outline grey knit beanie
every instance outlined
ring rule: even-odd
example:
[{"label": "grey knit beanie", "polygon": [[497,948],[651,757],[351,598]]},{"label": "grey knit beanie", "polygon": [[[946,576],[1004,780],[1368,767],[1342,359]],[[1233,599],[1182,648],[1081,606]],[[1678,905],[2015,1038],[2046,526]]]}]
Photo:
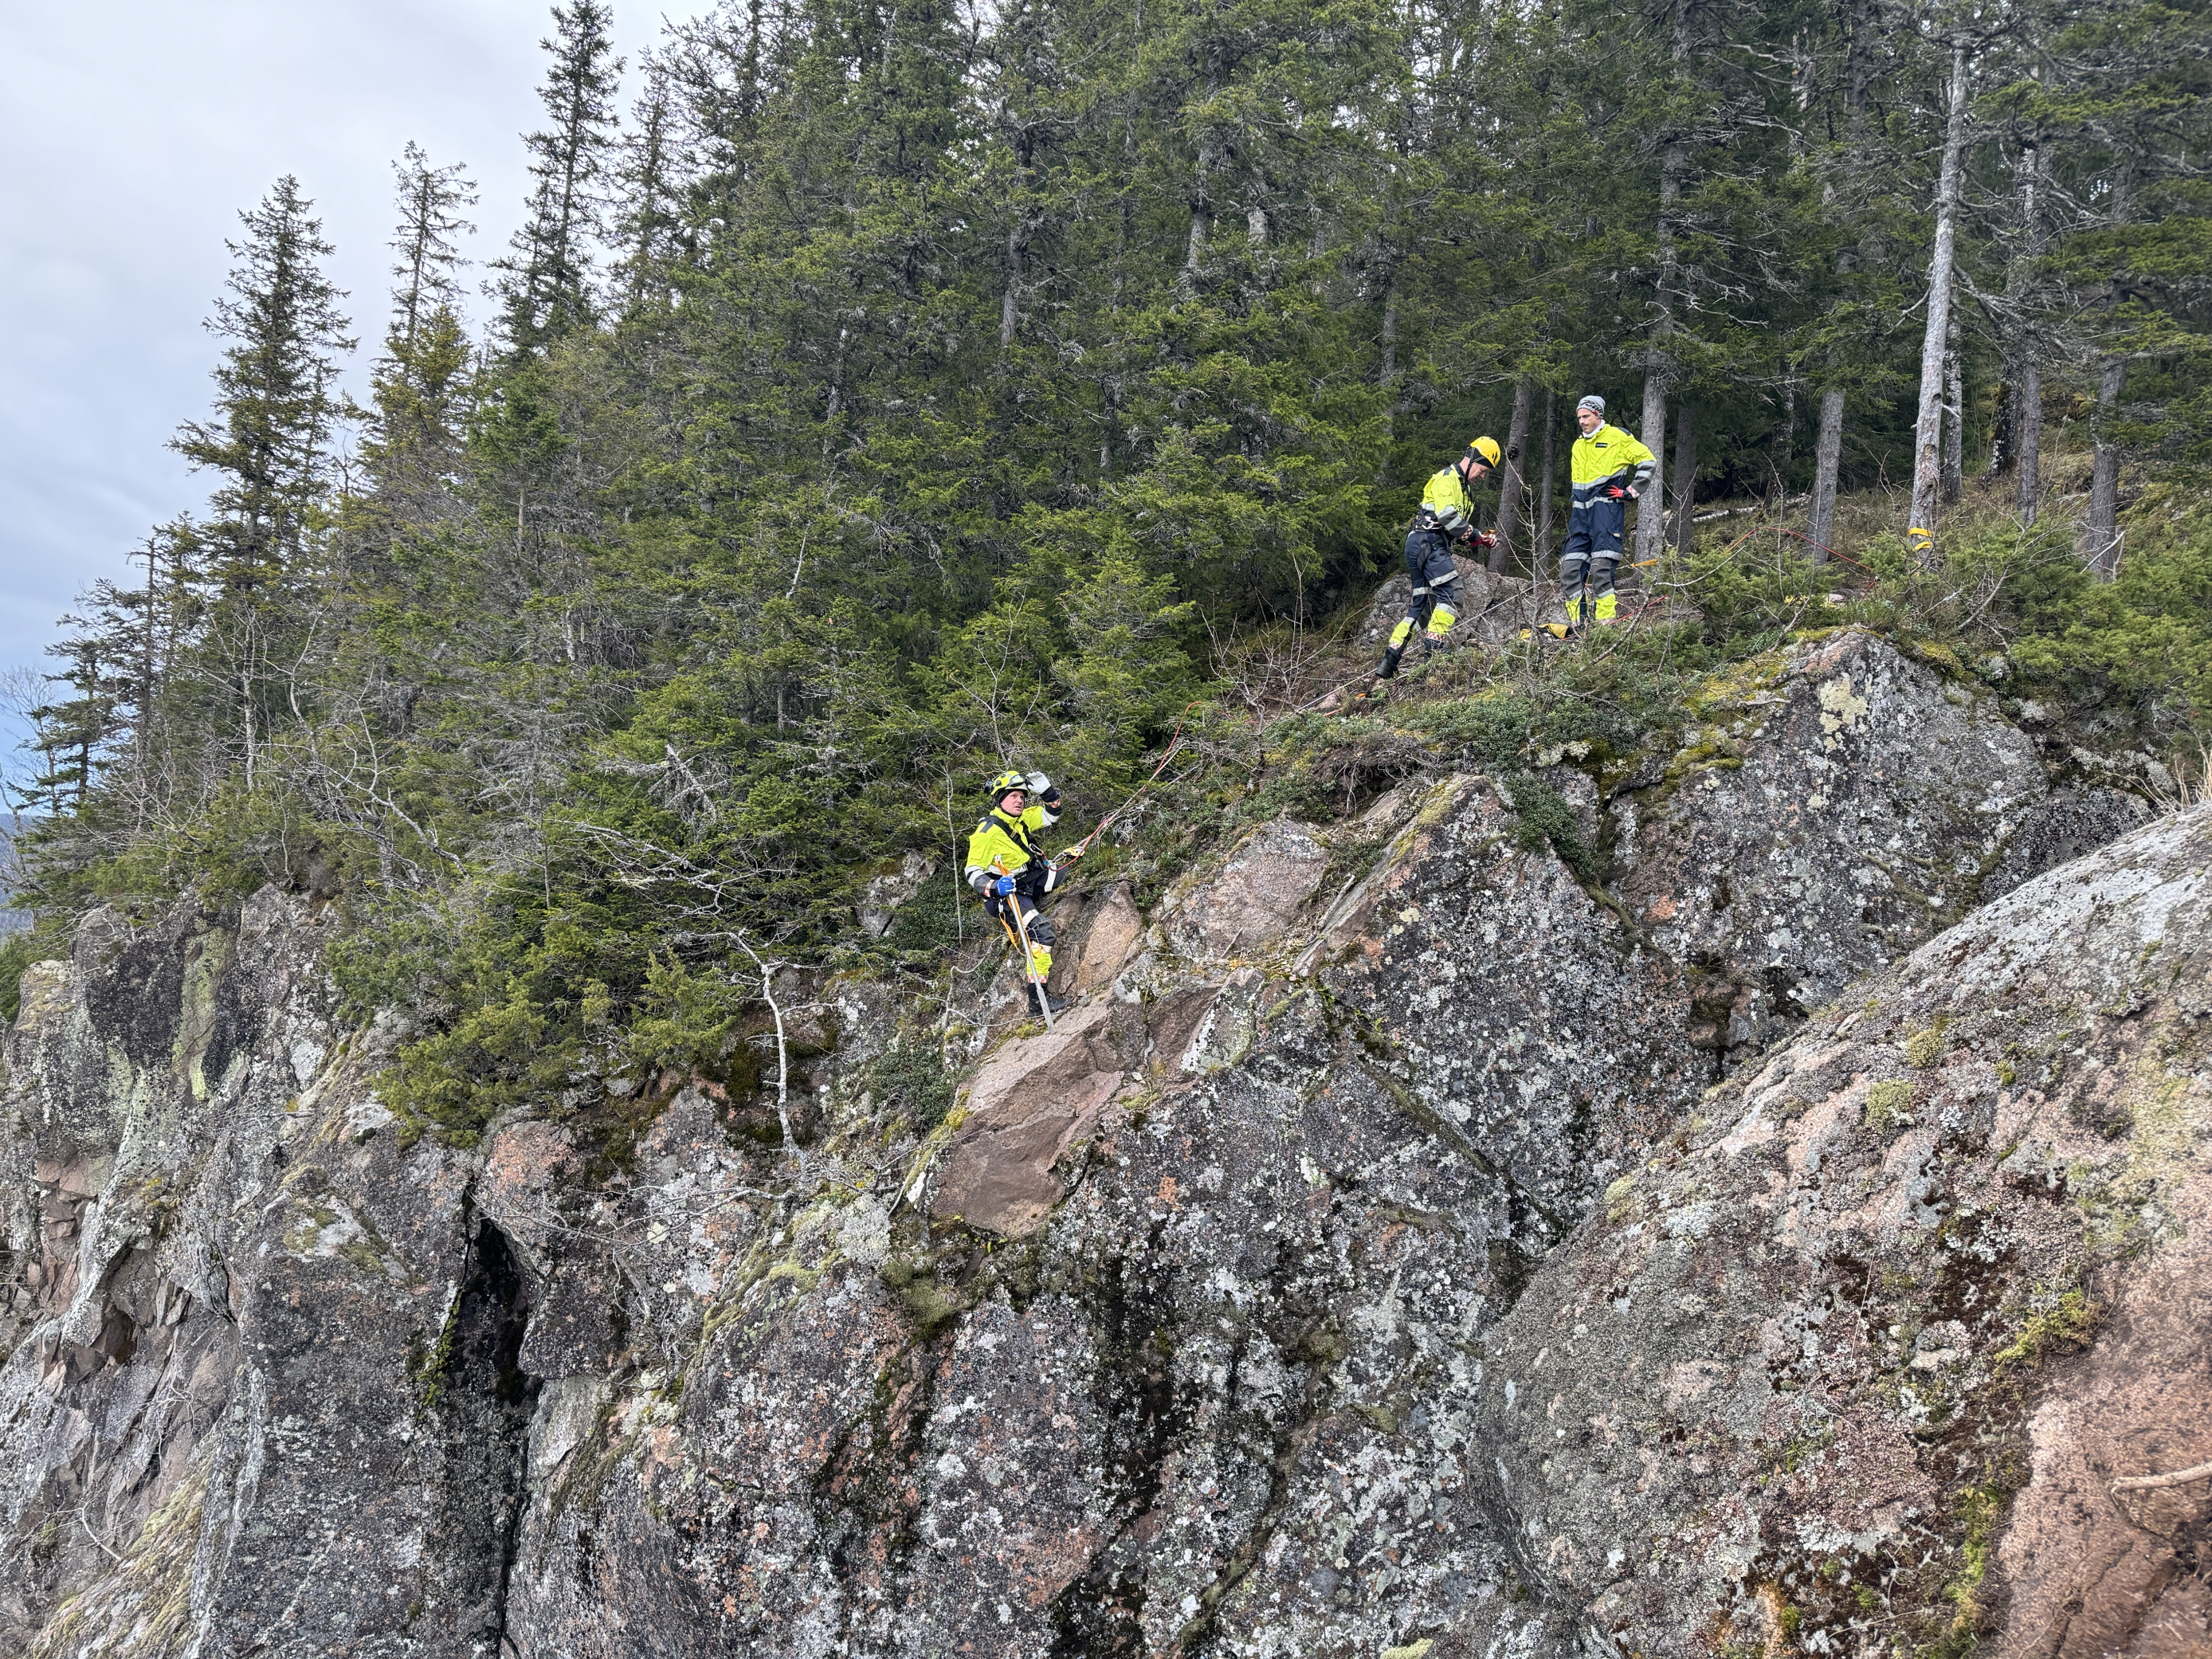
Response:
[{"label": "grey knit beanie", "polygon": [[1602,420],[1606,411],[1605,401],[1600,395],[1589,394],[1580,398],[1577,406],[1577,410],[1589,410],[1597,413]]}]

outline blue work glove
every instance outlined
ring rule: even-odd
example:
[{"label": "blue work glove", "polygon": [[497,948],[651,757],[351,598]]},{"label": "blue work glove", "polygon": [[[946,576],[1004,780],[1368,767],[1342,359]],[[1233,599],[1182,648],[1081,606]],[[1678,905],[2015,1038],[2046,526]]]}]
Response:
[{"label": "blue work glove", "polygon": [[1015,890],[1016,884],[1015,878],[1011,875],[1001,875],[994,884],[992,890],[998,896],[1004,897],[1012,894]]}]

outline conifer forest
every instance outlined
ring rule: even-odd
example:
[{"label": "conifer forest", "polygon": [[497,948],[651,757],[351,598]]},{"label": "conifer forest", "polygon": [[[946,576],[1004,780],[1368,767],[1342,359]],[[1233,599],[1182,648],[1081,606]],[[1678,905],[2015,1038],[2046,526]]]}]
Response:
[{"label": "conifer forest", "polygon": [[[1346,803],[1444,743],[1507,767],[1562,742],[1630,749],[1699,676],[1816,629],[1859,622],[2176,765],[2181,789],[2211,720],[2212,9],[2197,0],[732,0],[621,63],[600,0],[564,0],[549,21],[526,204],[480,201],[465,156],[395,157],[389,294],[337,293],[311,182],[283,173],[233,227],[207,406],[179,411],[174,447],[206,484],[62,623],[32,749],[7,987],[96,904],[147,915],[187,890],[218,901],[276,883],[340,904],[335,972],[352,1008],[398,1010],[406,1039],[383,1093],[394,1111],[464,1145],[505,1107],[560,1096],[579,1064],[720,1066],[769,969],[862,966],[925,981],[939,951],[983,925],[956,876],[987,776],[1012,764],[1062,781],[1080,830],[1156,778],[1092,855],[1155,884],[1232,823]],[[1492,571],[1548,585],[1565,528],[1573,409],[1590,392],[1662,461],[1632,532],[1642,585],[1668,602],[1605,646],[1444,653],[1382,712],[1333,721],[1313,705],[1372,663],[1345,631],[1389,574],[1425,479],[1487,433],[1507,455],[1480,495]],[[854,923],[865,890],[918,854],[933,872],[878,937]],[[470,267],[462,237],[520,210],[502,256]]]},{"label": "conifer forest", "polygon": [[[546,21],[526,200],[492,200],[474,158],[396,140],[389,225],[337,226],[283,156],[230,226],[204,404],[173,412],[190,490],[61,619],[14,759],[0,1020],[0,1652],[45,1659],[2197,1659],[2212,1635],[2212,0],[727,0],[623,58],[602,0],[560,0]],[[1561,592],[1603,507],[1626,540],[1601,599]],[[388,292],[339,292],[337,243],[388,245]]]}]

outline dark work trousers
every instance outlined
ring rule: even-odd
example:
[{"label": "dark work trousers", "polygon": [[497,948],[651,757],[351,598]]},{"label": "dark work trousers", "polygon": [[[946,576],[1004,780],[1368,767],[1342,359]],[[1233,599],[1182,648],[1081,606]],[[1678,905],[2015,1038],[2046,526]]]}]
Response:
[{"label": "dark work trousers", "polygon": [[1013,918],[1006,907],[1018,902],[1021,922],[1032,945],[1049,949],[1056,939],[1052,921],[1040,913],[1039,902],[1048,886],[1046,872],[1025,872],[1017,878],[1016,892],[1003,898],[994,894],[987,898],[987,907],[990,914],[1011,931]]},{"label": "dark work trousers", "polygon": [[1577,502],[1571,512],[1569,528],[1560,557],[1559,572],[1562,591],[1571,605],[1586,586],[1595,599],[1613,592],[1615,567],[1622,553],[1626,517],[1626,503],[1598,495],[1586,502]]},{"label": "dark work trousers", "polygon": [[1403,556],[1413,592],[1404,626],[1394,633],[1392,645],[1401,647],[1414,629],[1426,627],[1437,604],[1451,605],[1456,598],[1456,568],[1450,549],[1450,538],[1440,530],[1417,528],[1409,532],[1404,544]]}]

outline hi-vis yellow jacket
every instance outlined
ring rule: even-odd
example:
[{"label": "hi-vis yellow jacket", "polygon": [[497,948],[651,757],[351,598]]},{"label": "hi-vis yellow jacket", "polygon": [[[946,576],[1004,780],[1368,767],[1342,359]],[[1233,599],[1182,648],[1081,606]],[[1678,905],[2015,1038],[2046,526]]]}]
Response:
[{"label": "hi-vis yellow jacket", "polygon": [[1058,821],[1059,814],[1040,805],[1028,807],[1017,821],[994,807],[977,825],[968,843],[965,878],[978,892],[986,891],[999,873],[1022,876],[1035,860],[1041,866],[1048,856],[1035,836]]},{"label": "hi-vis yellow jacket", "polygon": [[1625,470],[1633,469],[1633,477],[1629,481],[1640,489],[1650,479],[1656,465],[1656,457],[1639,440],[1618,427],[1603,423],[1593,434],[1578,438],[1571,447],[1571,476],[1574,506],[1582,507],[1597,495],[1600,484]]},{"label": "hi-vis yellow jacket", "polygon": [[1456,462],[1437,472],[1429,479],[1423,495],[1420,516],[1416,520],[1417,527],[1433,528],[1455,536],[1472,524],[1473,503],[1467,492]]}]

